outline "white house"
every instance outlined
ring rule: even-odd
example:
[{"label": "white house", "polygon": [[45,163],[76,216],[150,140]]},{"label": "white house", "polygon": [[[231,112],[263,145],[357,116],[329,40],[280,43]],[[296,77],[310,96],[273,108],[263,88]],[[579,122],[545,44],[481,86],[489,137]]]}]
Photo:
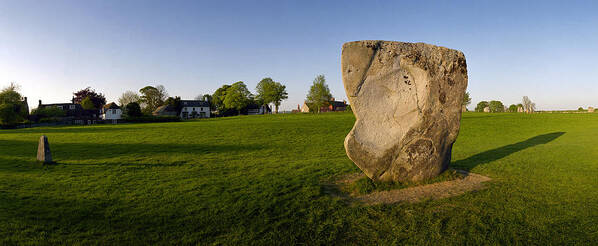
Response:
[{"label": "white house", "polygon": [[118,105],[113,102],[109,104],[108,104],[103,107],[102,108],[100,114],[101,119],[106,120],[112,120],[114,124],[115,123],[122,118],[122,110]]},{"label": "white house", "polygon": [[184,119],[195,118],[210,118],[210,106],[209,102],[200,100],[181,100],[181,106],[182,108],[180,113],[180,117]]}]

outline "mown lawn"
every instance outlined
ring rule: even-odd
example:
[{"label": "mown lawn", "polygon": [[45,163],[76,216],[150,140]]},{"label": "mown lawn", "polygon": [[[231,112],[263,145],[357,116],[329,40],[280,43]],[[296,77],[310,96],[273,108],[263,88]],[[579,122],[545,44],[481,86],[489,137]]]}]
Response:
[{"label": "mown lawn", "polygon": [[[345,155],[343,141],[355,121],[352,115],[331,113],[319,115],[284,115],[237,117],[176,123],[110,125],[87,127],[58,127],[0,131],[0,244],[100,244],[104,245],[131,244],[334,244],[532,244],[596,244],[598,240],[598,114],[492,114],[468,113],[464,115],[460,134],[453,150],[453,167],[470,170],[493,178],[486,190],[451,198],[412,204],[381,205],[368,207],[351,204],[331,193],[326,184],[338,176],[359,171]],[[43,133],[49,137],[56,165],[43,166],[34,162],[38,139]]]}]

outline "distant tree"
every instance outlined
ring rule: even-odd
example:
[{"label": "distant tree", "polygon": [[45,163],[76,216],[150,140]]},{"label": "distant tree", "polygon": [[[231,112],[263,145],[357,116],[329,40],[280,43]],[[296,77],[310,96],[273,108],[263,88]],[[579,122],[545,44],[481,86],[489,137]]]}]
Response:
[{"label": "distant tree", "polygon": [[348,112],[353,112],[351,106],[352,105],[347,105],[345,111]]},{"label": "distant tree", "polygon": [[5,104],[9,103],[16,104],[21,102],[22,100],[22,95],[17,91],[21,88],[20,87],[19,85],[13,82],[8,86],[4,88],[3,89],[0,93],[0,104]]},{"label": "distant tree", "polygon": [[168,96],[166,90],[163,85],[159,85],[155,87],[151,86],[147,86],[139,90],[141,94],[140,98],[140,102],[144,104],[143,113],[150,114],[160,106],[163,105]]},{"label": "distant tree", "polygon": [[211,104],[214,108],[216,110],[220,113],[224,112],[226,109],[225,104],[224,106],[224,101],[226,97],[226,91],[232,86],[226,84],[221,87],[217,89],[214,93],[211,98],[212,100]]},{"label": "distant tree", "polygon": [[534,103],[526,96],[524,96],[522,100],[522,104],[525,112],[528,113],[533,113],[535,111],[536,107],[535,103]]},{"label": "distant tree", "polygon": [[578,110],[579,111],[584,111],[583,107],[579,107]]},{"label": "distant tree", "polygon": [[85,97],[80,103],[83,109],[88,110],[90,110],[97,109],[90,97]]},{"label": "distant tree", "polygon": [[207,94],[199,94],[201,95],[197,95],[194,99],[195,100],[199,100],[209,102],[211,102],[212,96],[213,95]]},{"label": "distant tree", "polygon": [[182,107],[181,98],[177,96],[175,97],[170,97],[165,101],[164,105],[169,105],[174,108],[177,112],[177,114],[181,114],[180,113],[182,109]]},{"label": "distant tree", "polygon": [[235,109],[240,114],[241,109],[247,106],[251,101],[253,99],[251,94],[244,82],[240,81],[231,85],[226,91],[226,95],[224,100],[224,104],[225,108],[231,109]]},{"label": "distant tree", "polygon": [[133,117],[139,117],[143,115],[139,103],[135,102],[131,102],[127,104],[125,108],[125,112],[128,116]]},{"label": "distant tree", "polygon": [[102,107],[102,106],[106,104],[106,100],[105,96],[101,93],[98,93],[90,87],[85,88],[74,93],[74,103],[82,104],[82,101],[87,98],[89,98],[93,104],[93,108],[98,109]]},{"label": "distant tree", "polygon": [[514,104],[511,104],[508,109],[509,112],[517,112],[518,108],[518,106]]},{"label": "distant tree", "polygon": [[273,81],[272,79],[268,77],[261,80],[256,87],[256,93],[257,91],[256,99],[260,104],[265,105],[272,103],[275,105],[275,112],[278,113],[279,107],[282,101],[283,100],[288,99],[288,94],[286,91],[286,86],[285,86],[278,82]]},{"label": "distant tree", "polygon": [[120,97],[118,100],[120,106],[123,107],[124,107],[130,103],[135,102],[139,102],[140,100],[140,96],[136,93],[132,91],[125,91]]},{"label": "distant tree", "polygon": [[484,108],[489,107],[489,103],[486,101],[482,101],[478,103],[475,109],[476,112],[484,112]]},{"label": "distant tree", "polygon": [[21,122],[26,118],[29,113],[27,109],[28,108],[23,101],[23,97],[18,91],[20,87],[16,83],[12,83],[3,89],[0,93],[0,124],[5,125],[13,125],[17,123]]},{"label": "distant tree", "polygon": [[470,94],[471,93],[467,92],[464,94],[464,98],[463,101],[462,106],[466,107],[470,105],[471,103],[471,99]]},{"label": "distant tree", "polygon": [[312,112],[320,113],[320,109],[324,106],[328,106],[332,96],[328,87],[326,83],[324,75],[318,75],[314,80],[312,85],[307,95],[306,102],[308,106]]},{"label": "distant tree", "polygon": [[500,101],[492,100],[494,101],[490,101],[488,107],[490,108],[490,112],[496,113],[497,112],[504,112],[504,106],[502,102]]},{"label": "distant tree", "polygon": [[202,94],[204,95],[199,95],[194,98],[195,100],[199,100],[203,101],[208,102],[210,106],[210,110],[212,111],[217,110],[212,102],[212,95],[208,94]]},{"label": "distant tree", "polygon": [[13,104],[0,104],[0,124],[3,125],[13,125],[21,121],[22,121],[22,117],[15,111],[15,108]]}]

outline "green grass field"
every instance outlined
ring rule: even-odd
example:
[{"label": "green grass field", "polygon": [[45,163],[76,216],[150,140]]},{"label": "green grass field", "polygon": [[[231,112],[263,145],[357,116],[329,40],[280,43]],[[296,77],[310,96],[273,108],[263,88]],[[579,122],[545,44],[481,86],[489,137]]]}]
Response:
[{"label": "green grass field", "polygon": [[[492,114],[468,113],[464,115],[460,134],[453,150],[453,167],[486,175],[493,179],[484,190],[446,199],[410,204],[363,206],[352,204],[330,193],[325,184],[343,175],[359,171],[345,155],[343,141],[355,121],[353,115],[331,113],[319,115],[283,115],[236,117],[177,123],[107,125],[87,127],[55,127],[0,131],[0,244],[212,244],[426,244],[596,244],[598,240],[598,114]],[[35,162],[38,138],[43,134],[49,137],[56,165],[43,166]]]}]

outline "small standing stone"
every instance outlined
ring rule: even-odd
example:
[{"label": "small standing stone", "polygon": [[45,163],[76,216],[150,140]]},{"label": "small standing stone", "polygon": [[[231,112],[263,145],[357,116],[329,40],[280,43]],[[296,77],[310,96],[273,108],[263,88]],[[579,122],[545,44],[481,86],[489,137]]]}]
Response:
[{"label": "small standing stone", "polygon": [[48,139],[45,135],[40,137],[38,148],[37,156],[37,160],[44,163],[52,163],[52,158]]}]

